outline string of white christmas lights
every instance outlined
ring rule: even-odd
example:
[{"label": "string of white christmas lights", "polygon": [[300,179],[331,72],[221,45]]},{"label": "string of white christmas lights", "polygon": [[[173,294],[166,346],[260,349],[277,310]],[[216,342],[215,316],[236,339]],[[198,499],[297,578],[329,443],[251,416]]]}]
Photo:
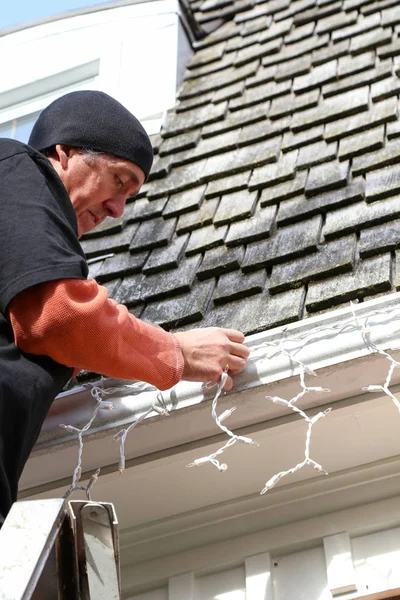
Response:
[{"label": "string of white christmas lights", "polygon": [[[266,396],[267,399],[285,406],[302,417],[307,424],[305,447],[305,459],[290,469],[277,473],[267,481],[261,492],[262,495],[274,487],[282,478],[295,472],[306,466],[310,466],[327,475],[324,468],[310,457],[312,427],[330,412],[331,408],[310,417],[295,404],[308,392],[330,392],[328,388],[306,386],[305,375],[318,376],[315,372],[295,356],[308,344],[330,338],[345,332],[360,331],[366,346],[371,353],[379,353],[391,362],[384,385],[370,385],[362,388],[363,391],[375,392],[381,391],[390,397],[400,412],[400,403],[389,388],[394,369],[400,365],[389,353],[379,348],[371,339],[371,327],[374,322],[382,323],[382,317],[387,317],[387,322],[392,323],[396,320],[400,320],[400,311],[396,309],[380,312],[366,318],[365,323],[361,323],[356,313],[354,305],[350,302],[352,314],[350,319],[337,325],[322,327],[313,335],[306,333],[293,338],[287,337],[287,328],[281,329],[282,338],[277,342],[265,342],[252,352],[251,360],[270,360],[279,355],[285,356],[300,367],[299,373],[301,390],[298,394],[289,400],[278,397]],[[74,471],[71,485],[64,497],[68,498],[74,490],[84,490],[90,501],[90,491],[98,478],[101,469],[96,470],[86,486],[79,485],[82,472],[83,436],[92,425],[100,408],[113,409],[112,403],[103,402],[103,395],[118,392],[123,388],[137,387],[137,383],[106,389],[95,385],[90,391],[96,402],[96,406],[88,423],[81,429],[68,425],[60,425],[70,432],[78,435],[79,446],[77,466]],[[218,457],[226,450],[238,442],[254,445],[260,445],[250,438],[235,434],[221,423],[232,414],[236,407],[225,410],[221,415],[217,415],[217,405],[227,379],[227,370],[224,370],[212,403],[212,416],[219,428],[230,437],[226,444],[210,455],[194,460],[188,467],[198,466],[210,462],[222,473],[228,468],[226,463],[220,463]],[[118,469],[121,475],[125,468],[125,444],[128,433],[147,417],[153,411],[166,416],[170,415],[161,393],[158,391],[150,408],[134,420],[131,424],[114,435],[114,439],[120,442]],[[265,346],[272,349],[265,358]],[[263,355],[256,359],[260,351]]]},{"label": "string of white christmas lights", "polygon": [[[280,472],[267,481],[261,493],[263,494],[270,489],[275,486],[282,477],[293,473],[306,466],[311,466],[324,474],[328,474],[319,463],[310,458],[310,450],[312,426],[327,415],[331,410],[331,408],[319,413],[311,418],[294,404],[308,392],[330,392],[330,389],[319,387],[311,387],[306,385],[304,379],[305,373],[316,376],[316,373],[278,344],[273,354],[268,357],[273,358],[279,353],[283,354],[295,362],[300,366],[300,379],[301,391],[295,396],[289,400],[278,397],[267,396],[266,398],[283,405],[300,415],[308,425],[306,436],[305,449],[305,459],[289,470]],[[236,407],[227,410],[218,417],[216,410],[218,399],[222,392],[227,376],[226,372],[223,374],[215,396],[212,403],[212,415],[218,427],[230,436],[226,444],[210,455],[196,459],[187,466],[192,467],[210,463],[217,467],[220,472],[225,472],[228,467],[226,463],[221,463],[217,460],[217,456],[221,455],[224,451],[238,442],[243,442],[247,444],[260,446],[250,438],[235,434],[222,424],[221,421],[230,416]]]},{"label": "string of white christmas lights", "polygon": [[[300,393],[289,401],[276,397],[267,396],[266,398],[284,405],[301,415],[308,424],[306,437],[305,458],[304,460],[291,469],[276,474],[267,481],[261,493],[262,494],[271,489],[285,476],[293,473],[307,465],[313,466],[317,470],[322,472],[328,474],[321,466],[310,458],[310,451],[311,433],[313,425],[327,415],[331,410],[331,408],[319,413],[310,419],[306,414],[293,405],[296,402],[308,391],[325,392],[330,392],[325,388],[311,388],[304,385],[304,373],[306,372],[312,375],[316,375],[311,369],[307,369],[291,352],[287,352],[282,346],[283,342],[289,339],[283,338],[278,344],[274,344],[276,351],[267,358],[271,358],[280,353],[285,355],[292,360],[301,366],[300,377],[300,382],[303,389]],[[378,353],[382,355],[391,362],[384,385],[371,385],[363,387],[362,390],[372,392],[382,391],[392,399],[400,412],[400,403],[389,388],[394,369],[400,365],[389,353],[379,348],[371,339],[371,327],[370,325],[371,317],[367,317],[364,326],[356,314],[355,305],[351,302],[352,319],[338,326],[329,327],[323,329],[324,335],[329,330],[334,331],[337,335],[345,331],[349,331],[360,330],[365,344],[371,353]],[[314,341],[319,338],[319,333],[304,340],[302,344],[297,348],[297,352],[300,350],[312,340]],[[395,315],[395,320],[400,317],[397,309],[379,314]],[[295,338],[290,341],[301,341],[301,338]]]},{"label": "string of white christmas lights", "polygon": [[[88,500],[91,501],[91,490],[99,478],[100,468],[97,469],[90,478],[88,484],[85,486],[79,484],[82,474],[82,467],[84,440],[83,439],[84,434],[89,430],[97,416],[99,410],[103,408],[109,410],[115,408],[111,402],[105,402],[102,396],[121,391],[121,388],[126,389],[137,388],[136,384],[124,385],[118,388],[104,388],[101,383],[101,386],[95,385],[91,387],[91,394],[96,401],[96,405],[88,422],[80,429],[71,425],[62,424],[59,426],[70,432],[77,434],[79,443],[77,463],[73,473],[72,483],[63,497],[66,501],[74,491],[80,490],[85,492]],[[133,421],[129,427],[120,431],[114,438],[120,440],[120,447],[119,470],[121,475],[125,467],[125,456],[124,451],[125,441],[129,431],[150,414],[154,411],[160,414],[168,416],[169,414],[166,408],[161,392],[157,391],[155,399],[150,408],[142,415]],[[160,403],[161,407],[156,404],[157,400]]]},{"label": "string of white christmas lights", "polygon": [[[126,459],[125,456],[125,444],[128,433],[147,417],[150,413],[154,411],[161,415],[165,416],[169,416],[169,411],[168,411],[163,398],[162,393],[158,391],[155,399],[150,408],[144,413],[139,417],[134,420],[128,427],[123,429],[113,436],[113,439],[120,442],[120,447],[118,467],[121,476],[125,468]],[[156,404],[157,400],[159,402],[160,406]]]},{"label": "string of white christmas lights", "polygon": [[208,462],[214,465],[221,472],[225,472],[228,467],[226,463],[220,463],[216,457],[220,455],[228,448],[239,442],[246,443],[244,444],[260,446],[259,444],[248,437],[237,435],[235,434],[222,424],[222,421],[229,417],[233,413],[236,408],[235,406],[226,410],[218,417],[217,411],[217,406],[218,400],[222,392],[228,376],[228,368],[226,368],[222,374],[212,404],[212,416],[218,427],[228,435],[229,439],[226,444],[210,455],[195,460],[186,466],[190,468],[195,466],[199,466]]},{"label": "string of white christmas lights", "polygon": [[293,357],[286,351],[282,349],[278,350],[299,364],[301,368],[300,375],[300,383],[302,390],[295,396],[289,400],[284,399],[276,396],[266,396],[266,398],[274,402],[285,406],[301,416],[308,424],[305,445],[305,459],[288,470],[279,472],[269,479],[260,493],[263,494],[272,489],[284,476],[292,474],[306,466],[310,466],[328,476],[328,472],[318,463],[310,458],[310,450],[312,429],[315,424],[331,412],[331,408],[317,414],[313,417],[309,417],[304,411],[297,407],[295,403],[308,392],[318,392],[329,393],[331,389],[319,387],[310,387],[305,384],[305,372],[317,376],[311,369],[306,369],[302,363]]},{"label": "string of white christmas lights", "polygon": [[[277,342],[267,342],[260,344],[256,351],[252,353],[252,361],[257,360],[257,354],[261,353],[259,360],[270,360],[280,354],[285,356],[300,367],[299,373],[301,390],[298,394],[289,400],[278,397],[266,396],[266,399],[285,406],[300,415],[308,425],[306,434],[304,460],[287,470],[274,474],[266,483],[260,494],[264,494],[275,486],[282,478],[295,472],[306,466],[310,466],[318,471],[328,475],[327,471],[318,463],[310,457],[311,436],[313,426],[331,412],[331,408],[310,417],[302,410],[297,407],[296,403],[308,392],[318,392],[327,393],[331,391],[327,388],[306,386],[305,381],[305,375],[318,376],[315,372],[295,356],[305,347],[311,343],[325,339],[327,333],[333,336],[360,330],[364,341],[370,352],[381,354],[391,362],[384,385],[370,385],[361,389],[365,391],[375,392],[382,391],[391,398],[400,412],[400,403],[388,388],[395,368],[400,366],[400,362],[396,361],[389,353],[379,348],[371,339],[371,324],[373,320],[371,316],[367,317],[365,325],[362,325],[355,311],[355,306],[350,302],[352,317],[344,322],[334,326],[324,327],[311,336],[307,334],[293,338],[286,337],[287,327],[281,329],[282,338]],[[235,407],[226,411],[218,418],[216,411],[217,401],[223,389],[226,378],[221,381],[212,404],[212,415],[218,427],[227,433],[230,437],[227,443],[212,454],[195,460],[187,466],[191,467],[200,465],[209,462],[217,467],[220,472],[227,471],[227,463],[220,463],[216,458],[241,438],[220,424],[221,420],[231,415]],[[398,308],[388,311],[382,311],[374,317],[389,316],[389,323],[400,318],[400,314]],[[296,344],[295,348],[287,349],[283,345]],[[272,349],[265,358],[265,346]],[[256,444],[250,438],[246,438],[253,444]]]},{"label": "string of white christmas lights", "polygon": [[[257,355],[261,353],[261,359],[265,361],[265,347],[271,348],[271,354],[267,356],[267,359],[274,357],[283,346],[284,343],[295,345],[290,350],[292,359],[307,346],[311,344],[322,340],[326,341],[331,338],[346,332],[349,333],[362,329],[358,318],[355,311],[355,304],[350,301],[350,307],[352,311],[352,316],[348,319],[336,325],[323,326],[311,335],[307,330],[303,333],[295,337],[287,337],[287,332],[288,328],[286,326],[282,327],[280,333],[282,336],[278,343],[274,342],[264,342],[252,351],[252,358],[257,360]],[[366,320],[371,327],[374,323],[374,317],[376,323],[382,324],[382,317],[387,317],[386,323],[392,323],[397,320],[400,320],[400,312],[399,307],[385,311],[380,311],[367,317]],[[400,333],[400,329],[393,331],[393,333]],[[276,352],[272,351],[276,348]]]},{"label": "string of white christmas lights", "polygon": [[378,353],[384,356],[390,363],[387,375],[383,385],[372,384],[367,386],[362,387],[362,391],[375,392],[382,391],[391,399],[399,411],[400,413],[400,403],[389,388],[390,384],[395,368],[400,366],[400,362],[395,360],[389,353],[379,348],[371,339],[371,328],[368,323],[368,318],[363,326],[355,312],[353,303],[350,303],[354,319],[361,333],[365,344],[371,353]]},{"label": "string of white christmas lights", "polygon": [[91,394],[96,401],[96,405],[89,421],[80,429],[71,425],[60,424],[60,426],[71,433],[76,433],[78,436],[78,440],[79,446],[77,464],[74,470],[73,475],[72,482],[69,488],[63,496],[66,501],[74,491],[79,490],[85,491],[88,500],[91,501],[91,490],[97,481],[100,473],[100,468],[98,468],[89,480],[88,484],[85,486],[79,485],[82,473],[83,445],[84,445],[83,438],[84,433],[90,428],[96,417],[101,407],[109,410],[113,408],[112,403],[108,402],[109,403],[104,402],[102,396],[114,392],[112,388],[107,389],[97,386],[93,386],[91,390]]}]

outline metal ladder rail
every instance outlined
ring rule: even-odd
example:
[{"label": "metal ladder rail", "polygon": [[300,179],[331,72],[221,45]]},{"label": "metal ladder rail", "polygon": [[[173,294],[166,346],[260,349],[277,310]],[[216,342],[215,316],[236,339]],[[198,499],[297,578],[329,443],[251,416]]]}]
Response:
[{"label": "metal ladder rail", "polygon": [[121,591],[118,522],[114,506],[110,503],[100,503],[88,501],[71,501],[67,502],[63,499],[51,499],[16,502],[12,507],[0,531],[0,600],[119,600]]}]

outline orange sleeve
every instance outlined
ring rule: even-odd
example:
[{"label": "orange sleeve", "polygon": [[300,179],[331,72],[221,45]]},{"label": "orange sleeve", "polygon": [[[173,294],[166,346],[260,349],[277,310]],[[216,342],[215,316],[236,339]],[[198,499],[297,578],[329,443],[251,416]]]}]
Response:
[{"label": "orange sleeve", "polygon": [[125,307],[108,298],[106,288],[97,284],[94,280],[63,279],[39,284],[21,292],[9,304],[9,314],[16,344],[23,352],[48,356],[63,365],[92,371],[111,377],[126,379],[138,379],[150,383],[163,390],[170,388],[181,379],[183,368],[183,358],[179,343],[175,337],[158,327],[146,323],[132,316]]}]

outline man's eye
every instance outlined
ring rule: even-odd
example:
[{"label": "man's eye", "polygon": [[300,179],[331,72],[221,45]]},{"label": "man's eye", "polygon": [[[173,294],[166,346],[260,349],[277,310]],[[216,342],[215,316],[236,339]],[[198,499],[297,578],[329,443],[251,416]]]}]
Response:
[{"label": "man's eye", "polygon": [[122,187],[124,185],[122,181],[118,176],[119,175],[115,175],[115,180],[117,184],[117,185]]}]

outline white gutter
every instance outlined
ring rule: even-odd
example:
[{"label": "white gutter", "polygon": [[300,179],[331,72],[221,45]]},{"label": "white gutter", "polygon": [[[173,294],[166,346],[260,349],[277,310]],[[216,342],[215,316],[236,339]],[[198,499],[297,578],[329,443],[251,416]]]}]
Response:
[{"label": "white gutter", "polygon": [[[288,408],[265,400],[266,395],[277,395],[289,399],[301,391],[298,375],[301,369],[286,356],[275,353],[277,344],[284,339],[283,348],[318,373],[318,378],[306,376],[307,384],[331,388],[331,393],[311,393],[302,398],[302,408],[314,409],[340,401],[359,402],[366,398],[371,399],[371,393],[361,391],[366,384],[383,384],[390,364],[384,356],[370,353],[354,320],[353,309],[360,323],[368,322],[371,338],[379,348],[388,350],[398,345],[400,325],[400,293],[394,293],[353,306],[340,309],[247,337],[246,342],[252,352],[245,371],[235,378],[234,389],[224,397],[224,408],[238,403],[238,409],[229,419],[229,427],[236,431],[241,428],[253,428],[270,421],[288,415]],[[144,460],[146,456],[162,451],[172,452],[174,448],[208,439],[220,433],[210,416],[210,401],[216,390],[205,390],[204,385],[182,382],[162,395],[172,415],[169,419],[152,412],[132,434],[128,448],[127,459]],[[69,477],[76,458],[77,437],[58,427],[62,422],[80,428],[91,418],[95,404],[88,385],[86,385],[58,396],[49,413],[22,480],[22,488],[28,488]],[[103,386],[117,388],[115,394],[106,397],[116,406],[113,411],[101,411],[85,437],[85,466],[89,471],[101,465],[115,470],[117,459],[117,444],[112,442],[112,435],[150,408],[155,398],[156,390],[147,384],[107,379]],[[64,452],[71,457],[55,467],[52,454]],[[391,390],[395,391],[400,381],[400,369],[395,369],[391,382]],[[97,444],[98,440],[106,438],[110,443]],[[133,387],[128,390],[123,387],[127,382]],[[392,350],[394,358],[400,353]],[[33,468],[36,462],[42,468]],[[48,459],[49,465],[42,464]]]}]

